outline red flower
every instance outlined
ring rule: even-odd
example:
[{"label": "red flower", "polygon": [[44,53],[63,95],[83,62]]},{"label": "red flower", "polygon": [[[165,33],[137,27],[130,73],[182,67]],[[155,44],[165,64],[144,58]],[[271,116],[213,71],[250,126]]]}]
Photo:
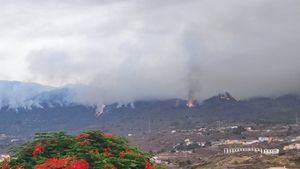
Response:
[{"label": "red flower", "polygon": [[68,157],[60,159],[58,159],[54,157],[55,158],[52,158],[42,164],[37,165],[33,168],[36,169],[88,169],[90,168],[88,163],[84,160],[77,160],[75,157],[72,162],[70,157]]},{"label": "red flower", "polygon": [[110,151],[111,153],[111,148],[107,147],[109,148],[105,148],[104,151],[104,155],[108,157],[112,155],[111,154]]},{"label": "red flower", "polygon": [[132,154],[133,153],[131,149],[130,151],[127,147],[125,150],[126,154]]},{"label": "red flower", "polygon": [[90,142],[87,140],[80,142],[80,146],[90,145]]},{"label": "red flower", "polygon": [[65,168],[66,169],[88,169],[90,168],[88,163],[84,160],[83,159],[79,160],[77,160],[75,159],[70,165]]},{"label": "red flower", "polygon": [[65,168],[63,167],[67,166],[68,162],[70,161],[70,157],[62,158],[63,159],[58,159],[54,157],[41,164],[37,165],[36,165],[34,169],[56,169]]},{"label": "red flower", "polygon": [[102,135],[105,136],[103,137],[110,139],[115,137],[113,134],[107,133]]},{"label": "red flower", "polygon": [[0,164],[0,168],[3,169],[10,169],[10,166],[8,161],[6,160],[1,163]]},{"label": "red flower", "polygon": [[126,154],[124,153],[126,152],[122,151],[119,153],[119,157],[122,158],[124,158]]},{"label": "red flower", "polygon": [[35,148],[33,152],[32,151],[32,156],[34,156],[34,157],[41,154],[43,152],[43,148],[41,144],[42,143],[39,143],[35,145]]},{"label": "red flower", "polygon": [[152,164],[147,161],[145,163],[145,169],[153,169],[153,168]]},{"label": "red flower", "polygon": [[85,138],[85,139],[89,137],[90,135],[86,133],[83,133],[81,134],[77,136],[76,135],[76,140],[81,140],[79,139]]}]

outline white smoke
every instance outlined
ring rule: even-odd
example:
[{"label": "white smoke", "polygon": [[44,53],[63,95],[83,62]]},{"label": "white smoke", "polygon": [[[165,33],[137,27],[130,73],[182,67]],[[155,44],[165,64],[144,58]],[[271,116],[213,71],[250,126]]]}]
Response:
[{"label": "white smoke", "polygon": [[[196,98],[206,98],[222,91],[227,91],[240,98],[244,98],[261,95],[273,96],[300,91],[300,61],[299,56],[300,50],[298,43],[300,39],[300,0],[229,0],[225,1],[213,0],[192,0],[188,1],[174,0],[152,0],[96,1],[92,0],[82,1],[38,1],[34,0],[22,1],[9,0],[2,3],[0,7],[0,55],[1,79],[15,79],[35,82],[57,86],[63,86],[67,84],[78,84],[85,87],[77,87],[76,94],[69,98],[76,102],[101,106],[115,102],[122,104],[130,103],[136,100],[145,99],[187,98],[189,94]],[[26,97],[11,97],[16,98],[17,102],[11,101],[11,105],[22,103]],[[3,95],[11,95],[4,92]]]},{"label": "white smoke", "polygon": [[45,92],[49,91],[54,89],[53,88],[46,86],[42,86],[37,84],[29,83],[23,83],[12,81],[0,81],[0,107],[4,107],[6,106],[10,109],[15,109],[19,107],[30,108],[33,106],[39,107],[41,103],[37,101],[36,102],[35,97],[44,92]]},{"label": "white smoke", "polygon": [[[27,83],[15,81],[0,81],[0,109],[3,108],[17,110],[20,108],[31,109],[35,107],[40,108],[44,108],[45,105],[50,106],[55,106],[52,104],[56,104],[61,106],[66,105],[73,104],[77,104],[96,107],[101,108],[101,104],[99,105],[102,101],[99,100],[97,101],[90,97],[91,96],[87,91],[95,90],[85,86],[79,85],[68,85],[61,87],[56,87],[44,86],[39,84],[33,83]],[[84,97],[86,95],[89,97]]]}]

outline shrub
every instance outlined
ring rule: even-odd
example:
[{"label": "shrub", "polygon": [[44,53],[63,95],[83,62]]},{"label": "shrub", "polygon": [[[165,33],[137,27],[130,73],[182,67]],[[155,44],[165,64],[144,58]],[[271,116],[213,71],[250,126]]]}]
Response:
[{"label": "shrub", "polygon": [[105,134],[100,131],[90,130],[92,131],[87,131],[76,136],[68,135],[62,132],[52,133],[37,133],[33,140],[11,151],[11,161],[5,161],[0,164],[0,169],[75,169],[152,169],[154,168],[150,161],[150,155],[141,151],[135,147],[129,146],[126,139],[109,134]]}]

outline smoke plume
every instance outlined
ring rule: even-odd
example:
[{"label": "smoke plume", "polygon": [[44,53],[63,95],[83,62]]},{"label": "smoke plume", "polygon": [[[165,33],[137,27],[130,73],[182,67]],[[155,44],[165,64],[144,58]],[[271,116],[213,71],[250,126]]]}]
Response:
[{"label": "smoke plume", "polygon": [[0,13],[0,51],[1,65],[0,79],[35,82],[52,86],[63,86],[69,84],[76,88],[77,94],[72,98],[79,102],[100,104],[108,104],[114,102],[125,104],[142,99],[160,99],[177,98],[202,99],[226,90],[239,99],[257,96],[273,96],[300,91],[300,60],[299,56],[300,24],[300,0],[229,0],[225,1],[213,0],[192,0],[188,1],[174,0],[161,1],[157,0],[124,0],[120,1],[94,0],[64,0],[43,1],[31,0],[25,1],[5,0],[1,2]]}]

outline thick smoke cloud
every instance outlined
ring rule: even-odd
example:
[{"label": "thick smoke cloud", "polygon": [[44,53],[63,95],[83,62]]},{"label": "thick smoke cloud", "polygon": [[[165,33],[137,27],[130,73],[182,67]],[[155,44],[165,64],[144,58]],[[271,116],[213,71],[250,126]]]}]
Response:
[{"label": "thick smoke cloud", "polygon": [[188,1],[174,0],[161,1],[157,0],[124,0],[120,1],[72,0],[37,1],[39,0],[18,1],[1,1],[0,14],[0,56],[3,61],[0,65],[3,69],[0,75],[1,79],[11,79],[36,82],[49,85],[59,86],[67,84],[80,84],[88,86],[78,90],[78,99],[83,102],[106,103],[116,102],[125,103],[140,99],[194,98],[202,99],[220,92],[227,91],[239,98],[246,98],[260,95],[271,96],[300,91],[300,50],[299,46],[300,34],[300,0],[228,0],[224,1],[214,0],[192,0]]}]

